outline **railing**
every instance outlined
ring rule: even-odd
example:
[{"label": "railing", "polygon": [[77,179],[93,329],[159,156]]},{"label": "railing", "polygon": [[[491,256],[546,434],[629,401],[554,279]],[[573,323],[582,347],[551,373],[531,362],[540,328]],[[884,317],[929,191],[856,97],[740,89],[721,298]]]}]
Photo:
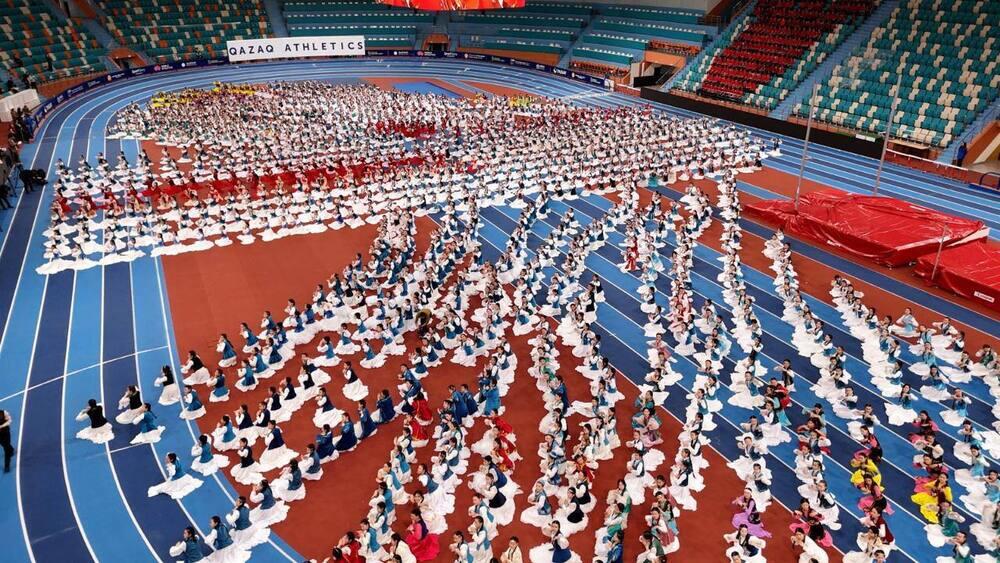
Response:
[{"label": "railing", "polygon": [[891,149],[887,149],[887,160],[916,169],[936,174],[945,177],[965,182],[971,183],[974,176],[974,173],[965,168],[932,159],[924,158],[913,154],[896,151]]},{"label": "railing", "polygon": [[[981,174],[976,183],[979,186],[986,188],[1000,191],[1000,173],[996,172],[988,172]],[[992,178],[994,182],[990,183],[986,182],[987,178]]]},{"label": "railing", "polygon": [[696,56],[702,51],[701,47],[692,45],[675,43],[662,40],[655,39],[648,42],[647,48],[651,50],[688,57],[692,57]]}]

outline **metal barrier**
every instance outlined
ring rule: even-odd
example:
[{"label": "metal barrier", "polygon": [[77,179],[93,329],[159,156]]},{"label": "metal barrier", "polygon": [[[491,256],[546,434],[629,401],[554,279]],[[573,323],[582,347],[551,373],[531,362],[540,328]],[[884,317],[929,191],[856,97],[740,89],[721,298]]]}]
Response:
[{"label": "metal barrier", "polygon": [[[981,187],[1000,191],[1000,173],[996,172],[984,172],[975,184]],[[993,178],[993,183],[986,183],[986,178]]]}]

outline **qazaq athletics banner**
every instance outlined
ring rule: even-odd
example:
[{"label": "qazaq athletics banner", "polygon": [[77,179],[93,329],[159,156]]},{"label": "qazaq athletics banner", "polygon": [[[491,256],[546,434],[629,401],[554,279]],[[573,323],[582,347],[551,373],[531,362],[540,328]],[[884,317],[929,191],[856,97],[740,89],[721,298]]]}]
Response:
[{"label": "qazaq athletics banner", "polygon": [[272,38],[226,41],[229,62],[240,62],[275,59],[313,57],[360,56],[365,55],[365,37],[359,35],[354,36],[291,37],[285,38]]},{"label": "qazaq athletics banner", "polygon": [[514,8],[523,8],[526,0],[381,0],[381,3],[393,6],[408,8],[419,10],[446,11],[479,10]]}]

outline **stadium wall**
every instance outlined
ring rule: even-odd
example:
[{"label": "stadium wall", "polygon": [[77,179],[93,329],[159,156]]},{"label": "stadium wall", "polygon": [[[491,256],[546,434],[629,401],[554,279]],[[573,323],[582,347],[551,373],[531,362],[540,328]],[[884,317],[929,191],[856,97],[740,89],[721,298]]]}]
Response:
[{"label": "stadium wall", "polygon": [[[744,111],[649,88],[641,88],[641,98],[674,106],[779,134],[804,140],[807,126],[773,118],[763,115]],[[813,127],[810,133],[810,141],[827,146],[874,158],[881,158],[882,144],[880,139],[865,137],[857,137],[823,130]]]}]

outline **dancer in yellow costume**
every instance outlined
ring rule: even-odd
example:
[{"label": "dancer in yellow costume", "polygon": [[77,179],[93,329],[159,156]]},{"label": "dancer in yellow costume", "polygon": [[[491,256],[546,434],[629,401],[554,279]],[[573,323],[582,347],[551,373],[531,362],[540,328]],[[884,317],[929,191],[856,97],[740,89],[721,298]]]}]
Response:
[{"label": "dancer in yellow costume", "polygon": [[936,480],[921,484],[915,490],[915,494],[911,496],[911,500],[919,506],[921,513],[927,521],[934,524],[938,524],[938,503],[945,501],[952,502],[952,491],[946,474],[942,473],[937,476]]}]

